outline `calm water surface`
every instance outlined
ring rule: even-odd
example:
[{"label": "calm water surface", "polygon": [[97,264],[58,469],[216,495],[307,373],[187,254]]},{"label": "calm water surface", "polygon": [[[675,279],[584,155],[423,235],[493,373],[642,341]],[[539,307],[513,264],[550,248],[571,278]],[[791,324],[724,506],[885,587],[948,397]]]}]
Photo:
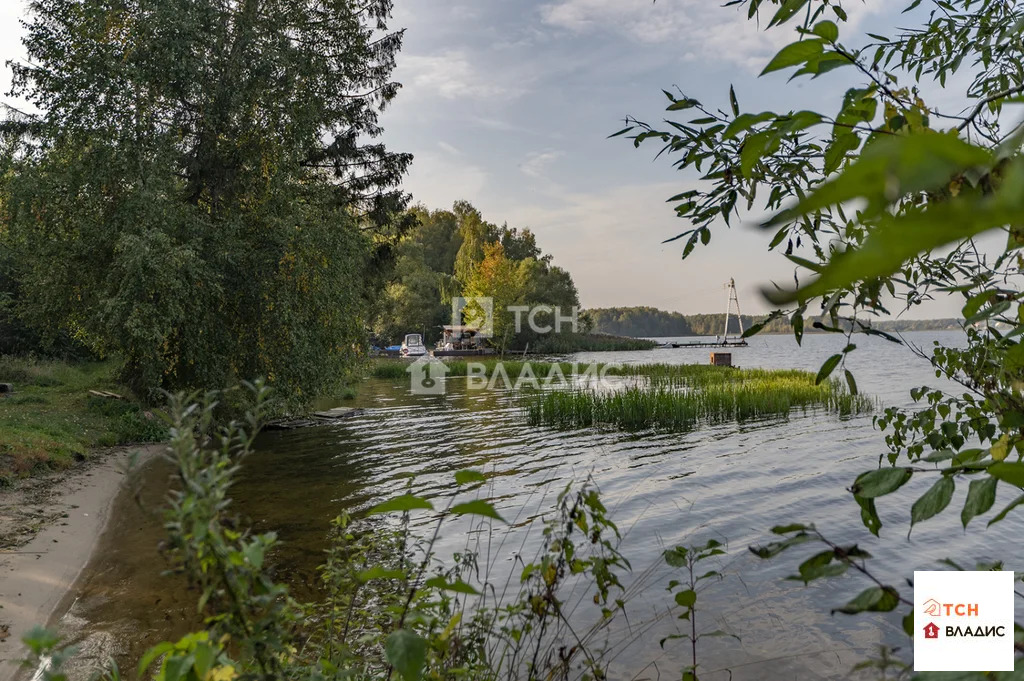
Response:
[{"label": "calm water surface", "polygon": [[[846,489],[857,474],[874,466],[886,448],[869,415],[845,419],[822,413],[793,413],[788,419],[726,425],[685,434],[636,434],[538,429],[527,425],[512,393],[466,390],[464,379],[449,379],[445,396],[411,395],[406,382],[368,380],[348,405],[366,408],[366,413],[339,426],[264,433],[234,490],[235,506],[259,530],[276,530],[283,543],[275,557],[279,577],[300,590],[316,576],[330,520],[346,509],[358,509],[402,490],[412,472],[418,493],[442,497],[453,494],[452,473],[470,466],[493,474],[483,492],[506,518],[523,520],[546,512],[566,482],[593,476],[616,523],[626,532],[622,549],[640,574],[645,588],[629,603],[630,624],[620,623],[611,632],[612,640],[639,639],[615,659],[614,677],[676,678],[688,657],[681,641],[659,648],[658,640],[676,630],[673,619],[664,617],[670,598],[664,587],[672,576],[658,559],[665,547],[717,538],[729,547],[719,569],[727,576],[702,594],[698,614],[705,629],[724,629],[739,637],[702,640],[702,664],[707,678],[729,678],[726,672],[709,675],[708,670],[730,668],[733,679],[840,677],[880,644],[903,645],[899,612],[855,617],[828,614],[868,584],[855,575],[807,586],[783,579],[816,548],[801,547],[772,561],[759,561],[745,547],[768,540],[771,525],[795,521],[810,521],[836,540],[859,543],[873,554],[875,574],[898,587],[916,569],[937,569],[936,560],[1020,559],[1021,514],[987,530],[978,520],[967,535],[960,529],[958,509],[967,491],[963,484],[946,513],[915,528],[908,540],[910,495],[931,482],[912,480],[909,493],[879,500],[878,510],[884,524],[879,540],[860,525],[858,508]],[[135,499],[123,501],[101,553],[88,572],[64,627],[98,658],[110,651],[131,666],[142,648],[192,627],[194,594],[183,593],[178,583],[160,575],[159,524],[153,512],[164,492],[168,471],[156,466],[146,474]],[[897,344],[863,336],[848,363],[862,391],[876,396],[883,405],[908,405],[910,387],[940,384],[928,364]],[[734,364],[745,367],[817,369],[825,358],[843,348],[844,338],[808,334],[801,349],[789,336],[756,337],[747,348],[732,348]],[[638,352],[575,354],[570,361],[638,363],[707,363],[708,349],[662,349]],[[906,339],[927,349],[936,339],[945,345],[963,344],[960,332],[908,333]],[[522,538],[514,533],[492,559],[495,571],[510,570]],[[440,556],[464,546],[464,534],[441,542]],[[1001,487],[996,508],[1010,499]]]}]

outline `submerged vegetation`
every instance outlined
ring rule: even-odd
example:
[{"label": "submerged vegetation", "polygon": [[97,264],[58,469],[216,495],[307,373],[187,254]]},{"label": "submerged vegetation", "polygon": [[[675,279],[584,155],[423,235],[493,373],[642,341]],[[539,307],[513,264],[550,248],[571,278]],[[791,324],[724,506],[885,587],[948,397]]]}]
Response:
[{"label": "submerged vegetation", "polygon": [[618,390],[571,389],[542,392],[528,397],[525,406],[530,424],[564,428],[575,428],[605,425],[632,431],[646,430],[689,431],[699,425],[773,417],[785,417],[793,410],[818,408],[844,416],[870,412],[875,402],[866,396],[851,393],[836,379],[816,383],[814,374],[796,370],[737,369],[711,366],[635,365],[610,369],[610,373],[645,378],[645,383]]}]

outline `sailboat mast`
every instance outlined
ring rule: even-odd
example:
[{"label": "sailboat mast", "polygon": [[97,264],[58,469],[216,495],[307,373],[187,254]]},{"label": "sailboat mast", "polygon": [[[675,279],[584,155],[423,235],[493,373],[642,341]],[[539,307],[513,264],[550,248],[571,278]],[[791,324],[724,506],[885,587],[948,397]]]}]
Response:
[{"label": "sailboat mast", "polygon": [[731,296],[736,305],[736,313],[739,325],[740,334],[741,338],[744,332],[737,290],[736,289],[734,279],[730,278],[730,284]]},{"label": "sailboat mast", "polygon": [[727,302],[725,320],[725,324],[722,339],[723,343],[727,342],[728,336],[729,320],[731,308],[731,293],[727,285]]}]

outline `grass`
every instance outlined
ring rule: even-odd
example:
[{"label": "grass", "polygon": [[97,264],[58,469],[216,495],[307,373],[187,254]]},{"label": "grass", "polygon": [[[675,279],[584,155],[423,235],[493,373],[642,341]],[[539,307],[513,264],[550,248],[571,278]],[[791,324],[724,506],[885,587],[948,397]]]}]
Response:
[{"label": "grass", "polygon": [[127,395],[114,378],[114,364],[110,362],[67,363],[0,356],[0,382],[13,383],[15,392],[6,397],[0,397],[0,487],[12,484],[16,479],[47,471],[63,469],[87,457],[93,447],[160,440],[166,436],[166,429],[158,419],[148,417],[135,401],[100,398],[89,395],[88,390],[105,390]]},{"label": "grass", "polygon": [[629,431],[654,430],[681,432],[692,430],[699,425],[787,416],[795,409],[820,409],[843,416],[871,412],[875,402],[867,396],[850,394],[845,385],[833,379],[815,386],[813,373],[795,370],[736,369],[710,366],[639,365],[612,369],[608,373],[645,378],[644,384],[613,391],[561,390],[536,393],[525,398],[525,407],[530,424],[566,429],[605,425]]}]

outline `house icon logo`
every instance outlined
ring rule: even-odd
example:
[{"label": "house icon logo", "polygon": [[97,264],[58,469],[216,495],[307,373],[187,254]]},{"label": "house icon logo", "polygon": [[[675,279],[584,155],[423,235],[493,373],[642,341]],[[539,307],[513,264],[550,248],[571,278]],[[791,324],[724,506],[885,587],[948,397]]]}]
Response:
[{"label": "house icon logo", "polygon": [[924,628],[925,639],[937,639],[939,632],[939,627],[934,623],[928,623]]},{"label": "house icon logo", "polygon": [[420,356],[406,370],[410,375],[410,389],[413,394],[432,395],[445,394],[445,379],[449,369],[447,365],[441,361],[428,356]]},{"label": "house icon logo", "polygon": [[937,617],[941,616],[941,605],[936,599],[929,599],[922,605],[923,613],[933,617]]}]

